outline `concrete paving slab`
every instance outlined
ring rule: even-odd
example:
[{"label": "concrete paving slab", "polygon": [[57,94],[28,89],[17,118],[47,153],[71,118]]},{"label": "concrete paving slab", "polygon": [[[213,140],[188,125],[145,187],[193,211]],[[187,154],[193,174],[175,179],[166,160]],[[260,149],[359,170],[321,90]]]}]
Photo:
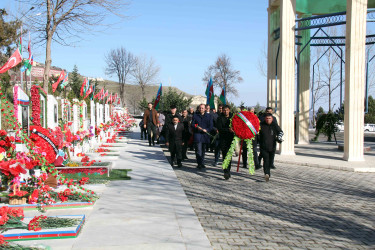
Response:
[{"label": "concrete paving slab", "polygon": [[[113,168],[124,169],[133,169],[129,173],[131,180],[110,182],[105,189],[100,188],[102,196],[91,210],[78,209],[75,213],[86,211],[87,220],[78,238],[66,240],[56,240],[40,241],[40,243],[51,246],[52,249],[213,249],[202,227],[173,170],[159,146],[149,147],[147,141],[140,141],[130,137],[127,144],[122,149],[119,159],[114,161]],[[62,214],[63,210],[57,211],[48,211],[48,213]],[[73,211],[65,210],[66,214]],[[139,134],[134,134],[138,139]],[[22,245],[28,245],[25,241]]]}]

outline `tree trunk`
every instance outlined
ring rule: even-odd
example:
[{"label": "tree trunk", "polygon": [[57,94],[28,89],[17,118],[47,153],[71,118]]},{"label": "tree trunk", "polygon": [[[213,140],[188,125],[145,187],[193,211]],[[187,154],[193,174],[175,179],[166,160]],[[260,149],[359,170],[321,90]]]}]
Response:
[{"label": "tree trunk", "polygon": [[51,61],[52,63],[51,56],[51,51],[52,35],[49,34],[47,37],[46,48],[46,55],[44,71],[43,82],[43,86],[44,90],[48,93],[49,78],[49,74],[51,66]]}]

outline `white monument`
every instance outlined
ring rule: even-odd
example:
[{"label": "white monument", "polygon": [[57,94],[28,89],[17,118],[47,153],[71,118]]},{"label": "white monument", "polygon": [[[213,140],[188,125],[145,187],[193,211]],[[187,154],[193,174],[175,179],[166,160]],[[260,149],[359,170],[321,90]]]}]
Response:
[{"label": "white monument", "polygon": [[47,108],[47,124],[48,128],[54,129],[59,126],[58,121],[58,116],[59,112],[58,107],[58,102],[54,96],[52,95],[48,95]]}]

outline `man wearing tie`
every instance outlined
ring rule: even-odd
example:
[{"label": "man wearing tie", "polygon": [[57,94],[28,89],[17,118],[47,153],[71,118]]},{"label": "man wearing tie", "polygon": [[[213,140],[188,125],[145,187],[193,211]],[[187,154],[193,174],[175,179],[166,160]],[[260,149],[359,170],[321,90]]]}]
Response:
[{"label": "man wearing tie", "polygon": [[167,126],[166,133],[166,146],[168,146],[171,154],[171,166],[173,167],[175,156],[177,159],[177,165],[178,167],[182,167],[182,154],[183,138],[184,126],[183,124],[179,122],[179,117],[175,116],[172,119],[172,124],[168,124]]}]

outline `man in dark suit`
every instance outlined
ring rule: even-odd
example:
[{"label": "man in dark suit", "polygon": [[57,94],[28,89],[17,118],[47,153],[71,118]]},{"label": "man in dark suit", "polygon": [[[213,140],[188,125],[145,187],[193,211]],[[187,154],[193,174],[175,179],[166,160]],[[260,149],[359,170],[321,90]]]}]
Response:
[{"label": "man in dark suit", "polygon": [[[223,109],[223,113],[218,117],[217,122],[217,128],[219,132],[220,136],[220,147],[222,151],[223,158],[223,162],[226,157],[232,143],[234,136],[234,132],[230,126],[232,115],[230,112],[230,107],[226,104]],[[231,176],[230,174],[231,166],[231,160],[228,167],[228,168],[224,170],[224,177],[227,181]]]},{"label": "man in dark suit", "polygon": [[191,126],[194,132],[194,140],[196,156],[198,166],[196,167],[199,169],[205,168],[204,160],[205,158],[205,152],[207,147],[210,142],[210,136],[209,134],[213,128],[213,121],[212,116],[206,112],[205,104],[200,104],[198,110],[194,115],[192,119]]},{"label": "man in dark suit", "polygon": [[190,138],[191,134],[190,135],[189,129],[191,122],[192,118],[193,117],[188,115],[188,112],[185,108],[182,113],[182,122],[184,126],[183,140],[184,144],[182,150],[182,156],[183,160],[188,159],[187,154],[188,142]]},{"label": "man in dark suit", "polygon": [[179,122],[179,117],[175,116],[172,119],[172,124],[168,124],[167,126],[166,133],[166,146],[168,146],[171,154],[171,165],[173,168],[173,165],[175,157],[177,158],[177,165],[178,167],[182,167],[182,147],[184,144],[183,140],[184,126],[183,124]]},{"label": "man in dark suit", "polygon": [[[151,102],[149,103],[148,104],[148,108],[145,110],[144,115],[143,121],[144,123],[144,128],[147,129],[148,136],[149,146],[153,145],[155,145],[156,131],[156,129],[159,125],[159,123],[157,115],[157,111],[153,108],[153,104]],[[152,132],[152,138],[151,135],[151,130]]]}]

